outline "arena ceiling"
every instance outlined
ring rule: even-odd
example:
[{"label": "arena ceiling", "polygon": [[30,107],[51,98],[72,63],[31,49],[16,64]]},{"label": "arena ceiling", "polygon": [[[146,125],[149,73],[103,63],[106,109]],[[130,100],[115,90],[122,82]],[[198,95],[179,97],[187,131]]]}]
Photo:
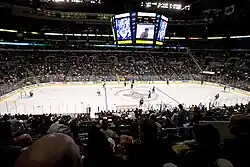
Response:
[{"label": "arena ceiling", "polygon": [[[148,2],[180,4],[183,6],[187,5],[191,5],[191,11],[195,14],[201,13],[204,11],[211,9],[222,9],[230,5],[234,4],[241,5],[246,3],[250,1],[250,0],[193,0],[148,0],[146,1],[140,0],[87,0],[2,0],[2,2],[19,5],[32,7],[37,8],[42,8],[60,10],[68,11],[72,12],[74,11],[89,12],[89,10],[95,13],[103,13],[101,12],[108,13],[120,13],[130,11],[140,11],[144,9],[141,5],[142,2]],[[152,11],[164,13],[170,11],[167,9],[161,9],[154,7]],[[243,6],[246,7],[246,5]]]},{"label": "arena ceiling", "polygon": [[70,7],[70,11],[75,9],[71,7],[81,6],[83,8],[87,6],[95,6],[98,11],[99,6],[102,6],[102,8],[109,8],[110,12],[111,14],[112,12],[112,8],[115,12],[117,8],[121,11],[128,10],[139,10],[141,7],[141,3],[144,2],[168,3],[170,3],[182,4],[182,6],[189,5],[191,5],[195,10],[200,11],[205,10],[211,8],[221,8],[237,3],[242,3],[249,0],[217,0],[149,0],[145,1],[141,0],[118,0],[120,1],[114,0],[3,0],[4,2],[15,4],[32,5],[35,7],[39,7],[43,6],[52,7],[58,8],[58,7],[66,9]]},{"label": "arena ceiling", "polygon": [[[136,11],[154,12],[161,13],[169,17],[175,18],[181,20],[195,20],[199,19],[208,20],[208,23],[213,23],[218,22],[219,24],[224,23],[225,20],[230,23],[230,27],[236,25],[243,24],[250,15],[250,0],[191,0],[173,0],[169,1],[165,0],[156,0],[158,1],[150,0],[145,1],[139,0],[77,0],[2,0],[8,3],[16,5],[28,6],[35,9],[56,10],[68,12],[74,12],[97,13],[104,13],[115,14],[127,12]],[[168,8],[161,8],[154,6],[150,7],[142,6],[142,2],[150,2],[174,4],[181,4],[183,8],[186,5],[190,5],[190,10],[175,10]],[[225,8],[232,6],[231,11],[229,9],[228,15]],[[232,21],[236,21],[238,24],[232,24]]]}]

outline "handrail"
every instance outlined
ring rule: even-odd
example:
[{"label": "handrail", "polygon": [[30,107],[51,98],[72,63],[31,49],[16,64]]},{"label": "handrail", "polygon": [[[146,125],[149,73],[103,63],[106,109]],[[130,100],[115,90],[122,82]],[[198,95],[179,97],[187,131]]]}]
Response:
[{"label": "handrail", "polygon": [[188,49],[188,54],[191,58],[200,71],[201,73],[203,71],[201,67],[194,57],[190,51],[189,47]]}]

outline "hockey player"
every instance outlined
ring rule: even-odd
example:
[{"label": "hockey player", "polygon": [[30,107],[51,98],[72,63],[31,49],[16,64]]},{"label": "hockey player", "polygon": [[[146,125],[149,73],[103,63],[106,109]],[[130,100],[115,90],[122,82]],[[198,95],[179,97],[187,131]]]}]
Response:
[{"label": "hockey player", "polygon": [[31,98],[32,96],[33,98],[34,93],[31,91],[29,93]]},{"label": "hockey player", "polygon": [[224,93],[226,90],[227,86],[224,86]]},{"label": "hockey player", "polygon": [[97,90],[97,95],[100,96],[101,96],[100,90],[98,88]]},{"label": "hockey player", "polygon": [[144,103],[144,101],[142,97],[139,102],[139,107],[143,107],[142,106]]},{"label": "hockey player", "polygon": [[153,86],[152,91],[152,93],[155,93],[155,86]]},{"label": "hockey player", "polygon": [[124,82],[124,86],[126,87],[126,83],[127,84],[125,80]]},{"label": "hockey player", "polygon": [[201,81],[201,85],[205,84],[204,83],[204,81]]},{"label": "hockey player", "polygon": [[215,99],[216,101],[219,97],[219,94],[216,94]]},{"label": "hockey player", "polygon": [[152,98],[151,97],[151,91],[149,89],[148,99]]}]

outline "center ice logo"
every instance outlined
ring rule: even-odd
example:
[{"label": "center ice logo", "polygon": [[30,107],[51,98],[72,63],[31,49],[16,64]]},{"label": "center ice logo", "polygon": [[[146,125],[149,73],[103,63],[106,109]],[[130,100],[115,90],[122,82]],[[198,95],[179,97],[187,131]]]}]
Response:
[{"label": "center ice logo", "polygon": [[140,100],[142,98],[146,100],[147,101],[149,101],[157,99],[158,95],[159,94],[153,94],[151,99],[148,99],[148,90],[139,90],[139,91],[135,89],[131,90],[132,89],[124,89],[126,90],[121,90],[116,92],[114,95],[119,96],[129,97],[133,99],[137,99]]},{"label": "center ice logo", "polygon": [[132,90],[132,91],[128,93],[124,93],[123,96],[132,97],[134,99],[138,99],[145,98],[149,95],[148,94],[136,92]]}]

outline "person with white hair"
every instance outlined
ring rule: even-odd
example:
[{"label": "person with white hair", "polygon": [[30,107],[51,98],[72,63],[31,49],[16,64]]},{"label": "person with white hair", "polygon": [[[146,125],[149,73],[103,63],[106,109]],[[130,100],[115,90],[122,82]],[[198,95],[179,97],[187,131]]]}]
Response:
[{"label": "person with white hair", "polygon": [[234,165],[229,161],[225,159],[217,159],[215,163],[216,167],[234,167]]},{"label": "person with white hair", "polygon": [[171,163],[167,163],[162,166],[163,167],[179,167],[175,165],[176,164]]},{"label": "person with white hair", "polygon": [[75,143],[72,138],[67,135],[59,133],[53,133],[43,137],[37,141],[22,153],[19,157],[15,164],[15,167],[63,167],[61,166],[70,167],[82,167],[81,155],[80,154],[79,148]]}]

